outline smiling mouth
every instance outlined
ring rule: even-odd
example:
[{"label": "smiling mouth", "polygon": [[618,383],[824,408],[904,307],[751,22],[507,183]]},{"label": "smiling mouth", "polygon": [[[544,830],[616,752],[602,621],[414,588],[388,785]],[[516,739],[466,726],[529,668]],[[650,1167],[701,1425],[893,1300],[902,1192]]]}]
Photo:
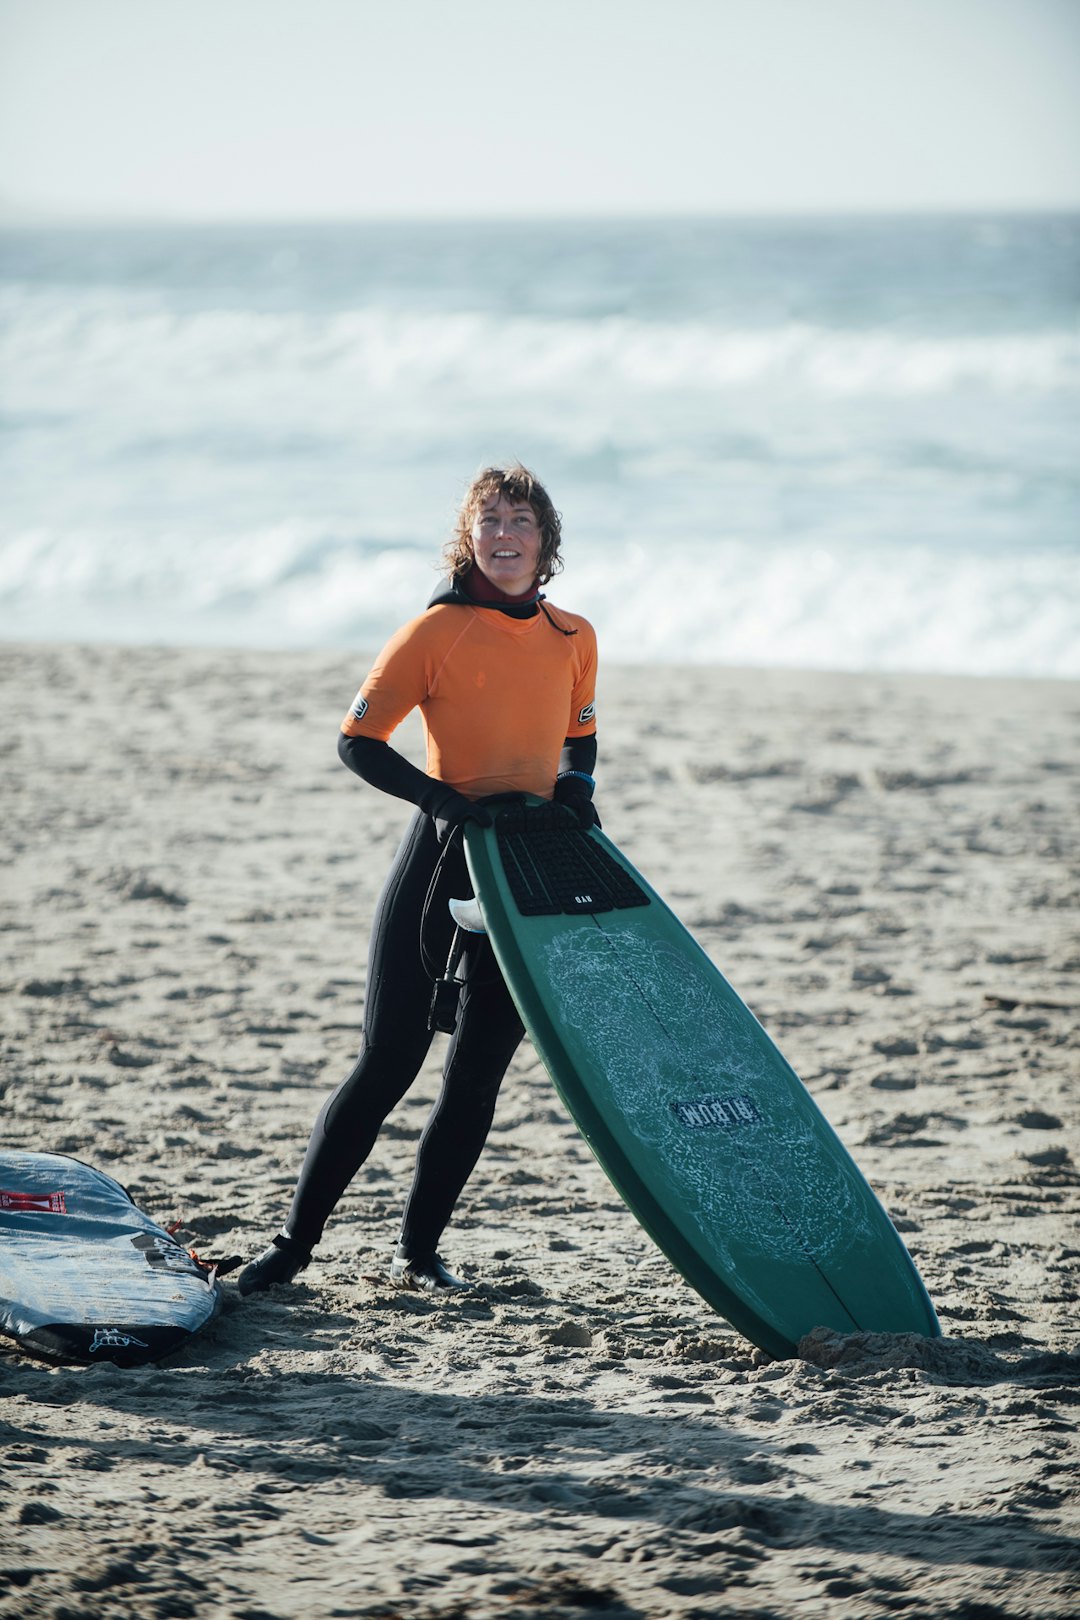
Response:
[{"label": "smiling mouth", "polygon": [[516,551],[500,549],[493,552],[493,558],[499,560],[507,560],[516,558],[521,555]]}]

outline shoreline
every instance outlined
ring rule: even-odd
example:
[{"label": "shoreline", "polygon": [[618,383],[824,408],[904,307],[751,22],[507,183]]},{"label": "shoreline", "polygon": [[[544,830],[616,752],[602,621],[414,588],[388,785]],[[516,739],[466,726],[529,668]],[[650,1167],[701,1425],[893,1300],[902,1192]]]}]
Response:
[{"label": "shoreline", "polygon": [[[1032,686],[1043,685],[1055,691],[1075,685],[1080,693],[1080,674],[976,672],[926,669],[857,668],[771,663],[677,661],[652,658],[634,661],[601,658],[601,677],[608,670],[615,676],[654,669],[670,676],[714,673],[717,677],[810,680],[879,680],[906,683],[964,683]],[[369,667],[379,647],[354,645],[346,641],[320,646],[281,646],[270,641],[251,645],[212,641],[172,642],[71,638],[6,636],[0,631],[0,654],[42,654],[51,650],[139,656],[169,655],[226,656],[299,660],[348,659],[362,673]]]}]

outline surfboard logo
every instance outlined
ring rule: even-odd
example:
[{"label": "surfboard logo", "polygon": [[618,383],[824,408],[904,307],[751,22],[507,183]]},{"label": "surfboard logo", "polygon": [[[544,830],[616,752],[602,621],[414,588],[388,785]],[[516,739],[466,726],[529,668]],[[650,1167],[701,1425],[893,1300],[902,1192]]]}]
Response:
[{"label": "surfboard logo", "polygon": [[354,701],[348,713],[358,721],[363,719],[369,707],[368,702],[364,697],[362,692],[358,692]]},{"label": "surfboard logo", "polygon": [[763,1116],[751,1096],[738,1095],[731,1097],[711,1097],[688,1100],[672,1100],[671,1107],[679,1122],[688,1129],[733,1129],[761,1122]]},{"label": "surfboard logo", "polygon": [[583,707],[579,712],[577,719],[577,723],[584,724],[592,720],[595,716],[595,701]]},{"label": "surfboard logo", "polygon": [[89,1353],[92,1354],[102,1349],[125,1348],[132,1346],[143,1348],[148,1348],[147,1342],[129,1334],[122,1333],[116,1328],[102,1327],[96,1329],[93,1339],[89,1347]]}]

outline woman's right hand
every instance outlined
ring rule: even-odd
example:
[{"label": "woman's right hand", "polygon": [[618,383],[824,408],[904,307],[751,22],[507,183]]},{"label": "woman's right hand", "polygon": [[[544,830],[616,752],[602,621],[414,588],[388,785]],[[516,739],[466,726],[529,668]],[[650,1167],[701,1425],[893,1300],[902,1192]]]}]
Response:
[{"label": "woman's right hand", "polygon": [[482,827],[490,827],[492,823],[491,815],[482,805],[475,803],[453,789],[448,787],[430,807],[429,812],[435,821],[438,841],[443,846],[456,830],[470,822]]}]

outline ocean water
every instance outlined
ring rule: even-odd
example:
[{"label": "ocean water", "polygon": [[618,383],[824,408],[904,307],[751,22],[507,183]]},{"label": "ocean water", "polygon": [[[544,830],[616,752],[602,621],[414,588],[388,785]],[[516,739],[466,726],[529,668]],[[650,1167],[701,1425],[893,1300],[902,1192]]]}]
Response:
[{"label": "ocean water", "polygon": [[0,236],[0,424],[3,428],[0,629],[2,637],[372,649],[425,603],[463,486],[482,463],[520,457],[543,477],[564,517],[566,571],[548,593],[595,620],[605,659],[1080,676],[1080,215],[828,221],[410,224],[4,231]]}]

